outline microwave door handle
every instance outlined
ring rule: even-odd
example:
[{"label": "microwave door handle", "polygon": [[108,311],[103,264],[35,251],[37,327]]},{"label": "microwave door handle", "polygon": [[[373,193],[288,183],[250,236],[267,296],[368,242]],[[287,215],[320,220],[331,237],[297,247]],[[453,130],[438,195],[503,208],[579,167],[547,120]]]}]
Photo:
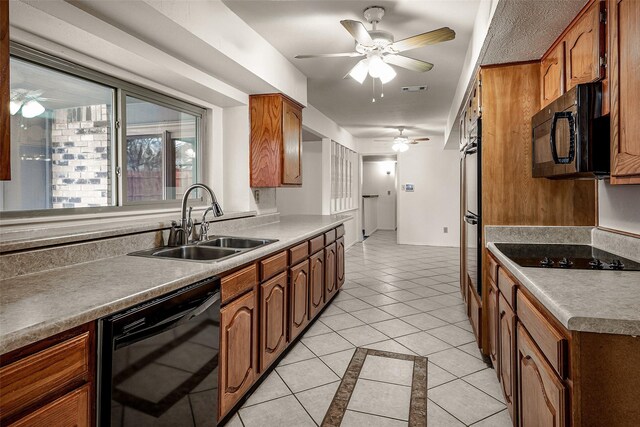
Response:
[{"label": "microwave door handle", "polygon": [[[555,164],[569,164],[573,162],[575,158],[575,120],[574,115],[570,112],[555,112],[554,115],[551,126],[550,135],[550,145],[552,158]],[[558,157],[557,147],[556,132],[557,124],[559,120],[567,120],[569,127],[569,152],[567,157]]]}]

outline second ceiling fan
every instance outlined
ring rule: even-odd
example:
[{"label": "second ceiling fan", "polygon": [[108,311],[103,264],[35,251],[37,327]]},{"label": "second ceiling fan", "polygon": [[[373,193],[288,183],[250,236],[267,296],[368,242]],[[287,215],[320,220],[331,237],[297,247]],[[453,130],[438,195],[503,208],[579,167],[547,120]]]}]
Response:
[{"label": "second ceiling fan", "polygon": [[347,31],[355,38],[356,44],[354,52],[326,54],[296,55],[296,59],[317,58],[348,57],[365,57],[354,66],[345,77],[350,76],[362,84],[368,75],[380,79],[383,84],[390,81],[396,76],[396,72],[390,64],[414,71],[425,72],[433,69],[433,64],[428,62],[400,55],[401,52],[454,39],[456,33],[449,28],[445,27],[396,41],[390,32],[377,29],[377,25],[381,20],[385,12],[383,7],[373,6],[364,10],[364,19],[372,25],[372,30],[367,30],[362,22],[353,20],[344,20],[340,21]]}]

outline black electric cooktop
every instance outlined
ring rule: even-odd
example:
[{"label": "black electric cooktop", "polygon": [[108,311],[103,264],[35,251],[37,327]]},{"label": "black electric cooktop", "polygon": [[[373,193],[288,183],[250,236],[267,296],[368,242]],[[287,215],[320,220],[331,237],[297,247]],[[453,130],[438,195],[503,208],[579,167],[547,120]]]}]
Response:
[{"label": "black electric cooktop", "polygon": [[640,263],[622,257],[588,245],[540,244],[495,243],[495,245],[503,254],[522,267],[558,268],[569,269],[575,269],[640,271]]}]

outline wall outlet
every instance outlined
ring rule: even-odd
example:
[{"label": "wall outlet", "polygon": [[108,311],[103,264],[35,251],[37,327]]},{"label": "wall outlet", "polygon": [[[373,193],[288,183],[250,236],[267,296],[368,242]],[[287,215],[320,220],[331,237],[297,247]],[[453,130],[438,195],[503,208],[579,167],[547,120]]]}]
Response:
[{"label": "wall outlet", "polygon": [[443,230],[443,231],[445,234],[448,233],[448,227],[444,227]]},{"label": "wall outlet", "polygon": [[391,191],[389,189],[387,192],[387,195],[391,195]]},{"label": "wall outlet", "polygon": [[258,204],[260,200],[260,190],[254,190],[254,198],[256,203]]}]

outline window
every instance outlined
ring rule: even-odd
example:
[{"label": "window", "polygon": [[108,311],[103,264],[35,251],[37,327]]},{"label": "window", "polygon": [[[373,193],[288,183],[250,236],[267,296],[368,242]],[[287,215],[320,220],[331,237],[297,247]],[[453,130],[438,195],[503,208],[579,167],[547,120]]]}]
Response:
[{"label": "window", "polygon": [[331,198],[331,212],[334,213],[357,208],[356,191],[357,180],[355,178],[355,171],[357,163],[357,153],[343,146],[336,142],[332,141],[331,150],[331,179],[332,183]]},{"label": "window", "polygon": [[202,125],[204,109],[48,56],[18,45],[12,45],[12,56],[10,60],[10,92],[12,180],[0,183],[0,212],[45,211],[72,209],[66,212],[84,212],[126,206],[171,204],[182,197],[186,188],[198,180],[201,147],[203,138]]}]

